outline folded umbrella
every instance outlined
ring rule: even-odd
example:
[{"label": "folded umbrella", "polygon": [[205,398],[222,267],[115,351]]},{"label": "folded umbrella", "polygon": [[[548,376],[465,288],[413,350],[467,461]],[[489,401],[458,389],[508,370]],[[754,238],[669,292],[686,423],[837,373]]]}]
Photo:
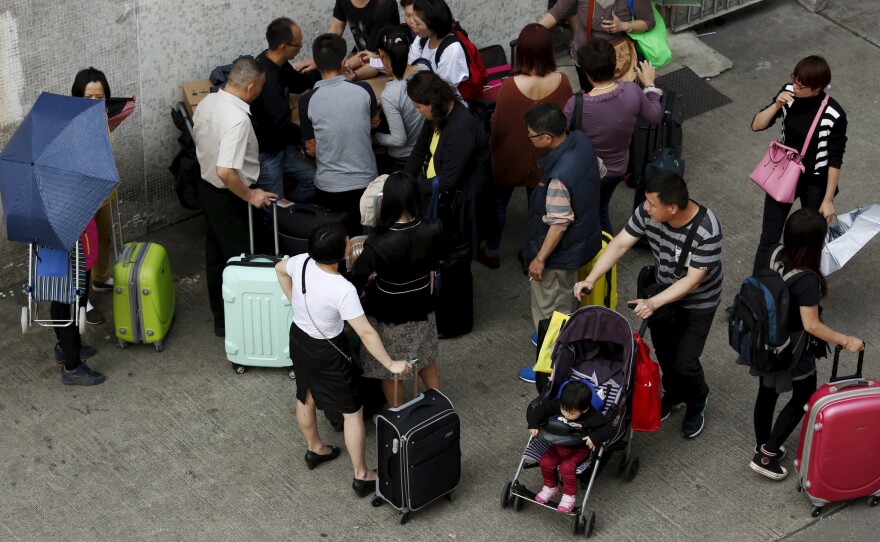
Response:
[{"label": "folded umbrella", "polygon": [[844,215],[838,215],[836,222],[829,225],[825,246],[823,250],[820,269],[825,276],[841,268],[880,231],[880,203],[857,208]]},{"label": "folded umbrella", "polygon": [[40,245],[70,251],[94,214],[119,182],[118,172],[111,148],[104,101],[42,93],[0,154],[0,196],[9,240]]}]

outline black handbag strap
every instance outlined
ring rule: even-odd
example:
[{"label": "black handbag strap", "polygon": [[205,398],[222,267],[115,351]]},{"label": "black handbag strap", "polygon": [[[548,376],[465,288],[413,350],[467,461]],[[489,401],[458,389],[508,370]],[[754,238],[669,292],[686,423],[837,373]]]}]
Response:
[{"label": "black handbag strap", "polygon": [[707,208],[701,205],[692,222],[687,236],[685,240],[679,260],[674,271],[674,276],[678,279],[680,278],[691,251],[693,242],[700,224],[707,213]]},{"label": "black handbag strap", "polygon": [[303,264],[301,283],[301,288],[307,313],[312,324],[321,335],[339,354],[349,362],[353,361],[351,356],[342,351],[317,325],[314,319],[311,315],[306,295],[306,284],[305,284],[307,265],[311,257],[307,256]]},{"label": "black handbag strap", "polygon": [[582,90],[574,94],[575,101],[575,105],[570,123],[568,128],[570,133],[580,129],[582,120],[584,99],[584,91]]}]

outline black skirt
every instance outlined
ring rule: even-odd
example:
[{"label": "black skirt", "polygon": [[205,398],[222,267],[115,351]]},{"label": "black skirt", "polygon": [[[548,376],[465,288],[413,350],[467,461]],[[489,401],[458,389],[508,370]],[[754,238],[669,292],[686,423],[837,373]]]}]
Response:
[{"label": "black skirt", "polygon": [[[296,377],[296,398],[304,404],[309,390],[319,410],[347,413],[355,413],[363,406],[358,384],[361,372],[358,365],[342,356],[326,339],[316,339],[310,336],[293,323],[290,330],[290,354]],[[341,334],[330,340],[345,353],[351,352],[344,335]]]}]

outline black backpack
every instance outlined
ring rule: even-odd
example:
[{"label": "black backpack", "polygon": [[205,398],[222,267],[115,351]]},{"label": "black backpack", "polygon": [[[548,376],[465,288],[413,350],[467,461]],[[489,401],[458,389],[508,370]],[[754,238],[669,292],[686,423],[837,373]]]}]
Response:
[{"label": "black backpack", "polygon": [[174,186],[179,202],[186,210],[197,210],[201,208],[198,193],[198,183],[202,183],[200,167],[196,154],[196,148],[193,136],[192,124],[181,101],[172,109],[171,114],[174,124],[181,132],[178,141],[180,149],[169,168],[173,176]]},{"label": "black backpack", "polygon": [[730,345],[739,355],[738,363],[749,365],[758,375],[771,375],[790,371],[800,358],[806,345],[808,336],[803,330],[791,334],[789,325],[790,299],[789,287],[807,270],[797,269],[786,272],[778,260],[782,247],[778,246],[771,255],[770,266],[745,279],[738,294],[734,298],[733,305],[728,309],[729,317],[728,333]]}]

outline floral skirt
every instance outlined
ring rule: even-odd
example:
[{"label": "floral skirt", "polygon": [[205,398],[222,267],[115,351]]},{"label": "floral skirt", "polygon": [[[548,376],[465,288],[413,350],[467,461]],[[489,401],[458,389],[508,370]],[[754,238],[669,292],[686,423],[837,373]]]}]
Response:
[{"label": "floral skirt", "polygon": [[[430,313],[426,321],[414,321],[401,324],[386,324],[379,322],[372,316],[368,316],[368,320],[378,333],[388,353],[393,360],[406,360],[419,359],[414,367],[416,372],[420,369],[436,362],[438,356],[439,344],[434,314]],[[362,344],[361,349],[361,360],[363,371],[363,377],[387,380],[393,379],[393,374],[371,355]],[[408,379],[409,375],[402,378]]]}]

